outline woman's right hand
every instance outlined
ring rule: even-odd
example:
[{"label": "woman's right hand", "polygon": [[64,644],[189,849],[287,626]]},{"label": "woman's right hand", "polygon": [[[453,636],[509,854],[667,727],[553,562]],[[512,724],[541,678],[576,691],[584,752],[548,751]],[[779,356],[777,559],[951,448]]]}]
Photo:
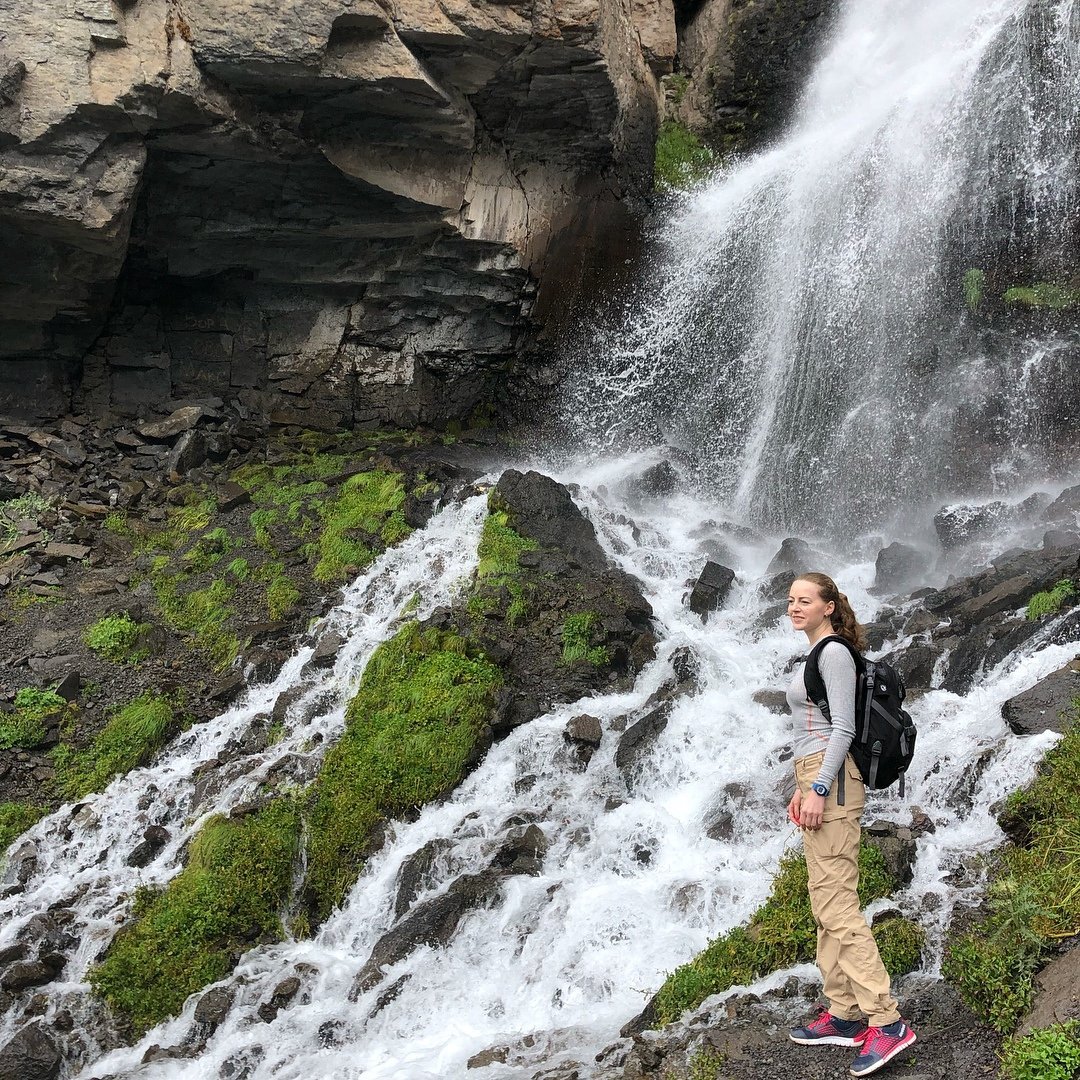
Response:
[{"label": "woman's right hand", "polygon": [[787,807],[787,812],[789,820],[796,826],[801,827],[801,810],[802,792],[797,788]]}]

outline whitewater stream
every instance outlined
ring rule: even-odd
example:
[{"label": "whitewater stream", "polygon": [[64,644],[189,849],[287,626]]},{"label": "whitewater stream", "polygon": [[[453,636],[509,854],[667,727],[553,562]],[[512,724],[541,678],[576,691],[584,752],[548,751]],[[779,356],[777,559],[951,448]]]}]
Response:
[{"label": "whitewater stream", "polygon": [[[760,154],[732,164],[679,207],[664,228],[665,261],[646,301],[630,304],[618,332],[600,338],[568,393],[579,455],[522,460],[570,484],[612,559],[638,579],[655,613],[659,653],[630,690],[559,707],[502,740],[449,799],[392,828],[346,901],[311,939],[252,949],[225,982],[236,1002],[198,1057],[141,1061],[149,1047],[179,1045],[191,1029],[195,1001],[133,1046],[105,1052],[88,1041],[79,1076],[249,1080],[525,1080],[545,1061],[591,1062],[677,966],[761,905],[782,852],[798,842],[779,797],[789,720],[753,700],[756,690],[783,688],[787,664],[805,642],[767,611],[759,584],[781,539],[795,532],[835,553],[832,570],[864,622],[887,600],[871,592],[876,551],[898,536],[928,542],[932,508],[958,495],[1019,501],[1038,484],[1059,491],[1068,479],[1042,415],[1068,357],[1059,338],[1043,331],[992,349],[970,329],[961,277],[988,260],[992,238],[1011,221],[1045,246],[1066,242],[1053,231],[1072,211],[1079,74],[1076,0],[845,0],[788,132]],[[205,818],[246,802],[269,775],[308,779],[343,726],[345,707],[373,650],[403,623],[449,602],[472,574],[486,502],[479,496],[443,507],[428,525],[372,564],[278,674],[217,717],[182,734],[151,764],[43,820],[10,850],[38,850],[25,890],[0,901],[0,949],[50,905],[73,909],[78,947],[50,997],[49,1015],[66,1008],[89,1041],[101,1009],[84,982],[88,968],[128,917],[136,888],[168,882]],[[1055,621],[962,697],[935,689],[912,703],[920,743],[906,798],[875,796],[864,816],[906,822],[917,804],[938,827],[920,840],[914,881],[891,901],[929,930],[924,972],[937,972],[944,918],[977,878],[968,863],[1002,839],[989,807],[1028,779],[1056,735],[1015,738],[1001,720],[1000,705],[1080,653],[1080,645],[1045,645]],[[432,840],[447,840],[423,900],[487,865],[511,818],[537,822],[549,841],[541,875],[508,877],[494,906],[467,914],[446,948],[419,947],[353,1003],[348,991],[375,943],[393,923],[398,874],[406,860]],[[670,673],[672,652],[688,646],[701,669],[629,791],[614,762],[618,722],[634,719]],[[729,545],[738,577],[725,607],[705,623],[686,609],[686,583],[700,572],[715,521],[753,525],[759,540]],[[673,455],[692,494],[635,499],[626,479]],[[568,719],[585,711],[604,722],[604,741],[586,769],[572,767],[563,735]],[[288,693],[283,737],[268,748],[245,752],[245,734]],[[125,865],[149,824],[168,828],[169,844],[145,870]],[[305,667],[318,635],[330,630],[347,641],[331,670]],[[298,976],[301,991],[267,1023],[258,1012],[284,978]],[[500,1043],[514,1047],[508,1061],[466,1073],[470,1056]],[[709,840],[704,830],[721,807],[734,814],[731,839]],[[928,585],[943,585],[947,569],[928,558]],[[0,1021],[0,1046],[14,1031],[11,1015]]]}]

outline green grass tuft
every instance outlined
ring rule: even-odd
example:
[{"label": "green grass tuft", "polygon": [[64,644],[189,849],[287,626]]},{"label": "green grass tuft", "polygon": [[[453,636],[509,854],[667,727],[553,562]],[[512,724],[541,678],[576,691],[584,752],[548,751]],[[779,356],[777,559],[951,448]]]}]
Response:
[{"label": "green grass tuft", "polygon": [[1037,593],[1029,600],[1026,611],[1026,616],[1028,620],[1034,621],[1046,615],[1057,613],[1067,600],[1073,597],[1076,591],[1073,582],[1069,579],[1062,579],[1056,583],[1052,590]]},{"label": "green grass tuft", "polygon": [[[656,1021],[659,1026],[675,1021],[687,1010],[695,1008],[708,997],[737,985],[746,985],[773,971],[813,959],[816,952],[816,927],[809,901],[806,863],[802,852],[789,852],[781,860],[769,897],[746,926],[737,927],[712,941],[702,953],[670,974],[655,998]],[[859,855],[860,874],[859,897],[863,906],[892,892],[897,886],[888,873],[880,850],[863,842]],[[890,950],[890,959],[897,959],[899,952]]]},{"label": "green grass tuft", "polygon": [[52,756],[56,774],[55,783],[64,797],[75,800],[102,789],[116,776],[148,763],[177,727],[173,700],[147,692],[115,712],[87,749],[78,752],[64,743],[54,750]]},{"label": "green grass tuft", "polygon": [[305,900],[319,922],[342,902],[364,862],[373,832],[382,820],[409,812],[448,790],[460,780],[490,715],[495,688],[502,682],[499,669],[481,658],[471,656],[467,641],[452,633],[421,628],[413,621],[374,652],[346,714],[346,729],[340,741],[330,749],[310,794],[308,854]]},{"label": "green grass tuft", "polygon": [[235,658],[239,649],[238,639],[228,626],[231,613],[230,603],[236,588],[224,579],[215,579],[208,587],[187,592],[182,589],[187,580],[186,575],[170,572],[167,559],[162,563],[156,563],[151,573],[151,580],[159,605],[167,623],[174,628],[189,635],[196,645],[203,650],[216,669],[220,670],[228,666]]},{"label": "green grass tuft", "polygon": [[43,721],[48,717],[65,712],[68,708],[68,702],[53,692],[26,686],[16,693],[13,713],[0,715],[0,749],[30,749],[40,744],[45,737],[46,731]]},{"label": "green grass tuft", "polygon": [[1047,753],[1038,776],[1028,788],[1009,797],[1007,811],[1030,826],[1027,844],[1002,850],[992,871],[987,914],[977,925],[948,939],[942,970],[978,1018],[1004,1033],[1011,1031],[1033,1001],[1034,975],[1057,940],[1080,933],[1080,784],[1080,731],[1075,720],[1060,742]]},{"label": "green grass tuft", "polygon": [[599,623],[597,615],[591,611],[569,615],[562,626],[563,655],[563,663],[570,664],[583,660],[599,667],[611,662],[611,652],[604,646],[591,644],[593,634]]},{"label": "green grass tuft", "polygon": [[116,662],[141,659],[136,653],[135,648],[140,632],[140,626],[126,613],[104,617],[87,628],[83,635],[83,640],[86,645],[105,659]]},{"label": "green grass tuft", "polygon": [[1019,286],[1010,288],[1004,293],[1003,298],[1006,303],[1031,308],[1058,311],[1074,308],[1080,305],[1080,290],[1054,283],[1041,282],[1030,286],[1023,287]]},{"label": "green grass tuft", "polygon": [[899,915],[891,915],[878,921],[873,928],[873,932],[883,964],[893,980],[917,969],[920,965],[926,938],[925,930],[915,921]]},{"label": "green grass tuft", "polygon": [[973,313],[978,310],[985,286],[986,274],[982,269],[973,267],[967,270],[963,279],[963,288],[965,300],[968,307]]},{"label": "green grass tuft", "polygon": [[0,856],[20,835],[31,827],[48,812],[46,808],[23,802],[2,802],[0,806]]},{"label": "green grass tuft", "polygon": [[656,140],[654,167],[654,184],[658,191],[677,191],[686,189],[704,178],[717,162],[712,150],[682,124],[674,120],[666,120],[661,126]]},{"label": "green grass tuft", "polygon": [[237,821],[218,817],[209,820],[192,844],[187,866],[160,892],[144,892],[136,899],[134,923],[117,934],[103,961],[89,972],[91,987],[139,1034],[179,1011],[190,994],[226,976],[242,953],[261,938],[276,940],[283,936],[281,914],[288,901],[299,842],[299,813],[294,800],[281,797],[256,813]]}]

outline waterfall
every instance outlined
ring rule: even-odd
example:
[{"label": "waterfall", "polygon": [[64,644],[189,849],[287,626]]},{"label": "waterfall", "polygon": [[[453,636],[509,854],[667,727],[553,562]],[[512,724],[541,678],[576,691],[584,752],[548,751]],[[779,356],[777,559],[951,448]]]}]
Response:
[{"label": "waterfall", "polygon": [[[758,586],[779,535],[797,527],[889,526],[928,493],[980,492],[1045,478],[1057,465],[1034,415],[1069,359],[1069,337],[1037,326],[1027,338],[978,327],[962,282],[969,267],[993,280],[1006,256],[1035,267],[1034,249],[1066,268],[1074,243],[1063,222],[1074,213],[1078,76],[1075,0],[847,0],[788,132],[772,146],[727,168],[683,203],[663,229],[659,288],[628,305],[627,318],[569,389],[581,438],[612,451],[608,461],[534,464],[570,484],[612,560],[639,579],[656,615],[657,655],[632,688],[557,707],[500,741],[450,797],[391,827],[345,901],[312,938],[253,947],[224,981],[234,1005],[195,1058],[147,1056],[148,1049],[181,1045],[192,1028],[197,997],[132,1046],[107,1051],[88,1042],[76,1075],[181,1080],[464,1080],[471,1055],[502,1043],[511,1049],[479,1074],[486,1080],[527,1080],[543,1062],[591,1062],[674,969],[762,904],[780,855],[796,841],[778,793],[790,723],[753,699],[758,690],[778,687],[801,641],[768,614]],[[415,592],[420,619],[448,601],[474,568],[485,501],[477,496],[444,509],[350,585],[322,626],[347,640],[332,669],[310,672],[311,644],[302,644],[270,685],[258,686],[214,720],[185,731],[150,764],[42,820],[12,847],[37,853],[22,890],[0,899],[0,949],[40,911],[63,906],[79,944],[49,998],[47,1019],[66,1009],[91,1040],[96,1011],[86,973],[130,913],[135,889],[168,883],[206,817],[239,806],[269,774],[288,767],[305,783],[344,724],[345,707],[374,648],[392,635]],[[921,735],[907,798],[872,796],[866,816],[905,819],[917,803],[938,825],[920,844],[914,880],[892,900],[929,930],[925,971],[937,973],[945,918],[972,885],[952,872],[1002,838],[989,806],[1031,777],[1054,736],[1012,737],[999,706],[1075,656],[1080,645],[1047,644],[1053,622],[963,696],[933,689],[911,707]],[[536,822],[549,843],[539,875],[507,878],[496,901],[466,914],[446,947],[417,947],[354,1001],[349,990],[375,943],[394,923],[399,872],[432,840],[440,846],[418,903],[485,866],[511,820]],[[620,721],[639,715],[684,645],[701,661],[697,687],[677,701],[640,777],[628,790],[614,760]],[[739,572],[729,601],[706,624],[686,610],[684,582],[702,568],[701,528],[732,511],[771,533],[767,540],[732,540]],[[622,477],[642,460],[625,454],[661,442],[678,449],[699,478],[695,491],[644,502],[626,497]],[[834,571],[864,622],[879,610],[872,558],[853,550]],[[568,761],[563,729],[581,711],[603,722],[603,741],[586,769]],[[250,754],[238,749],[255,719],[286,699],[283,738]],[[151,823],[169,829],[169,844],[146,869],[124,861]],[[738,792],[730,839],[711,840],[704,829],[725,789]],[[283,979],[295,977],[300,989],[284,1007],[262,1011]],[[16,1028],[12,1012],[0,1019],[0,1046]],[[205,781],[220,753],[229,761]]]},{"label": "waterfall", "polygon": [[1075,334],[998,332],[1001,292],[1043,277],[1067,280],[1076,272],[1077,119],[1080,102],[1079,10],[1072,0],[886,0],[880,3],[846,2],[785,136],[752,157],[730,163],[682,204],[660,231],[655,280],[628,304],[625,324],[589,346],[600,363],[581,363],[568,402],[576,433],[601,446],[668,444],[692,462],[700,483],[755,525],[793,531],[821,525],[821,506],[830,506],[827,529],[840,536],[854,524],[883,527],[933,496],[985,493],[1040,480],[1062,464],[1056,450],[1073,439],[1060,415],[1060,394],[1076,395]]}]

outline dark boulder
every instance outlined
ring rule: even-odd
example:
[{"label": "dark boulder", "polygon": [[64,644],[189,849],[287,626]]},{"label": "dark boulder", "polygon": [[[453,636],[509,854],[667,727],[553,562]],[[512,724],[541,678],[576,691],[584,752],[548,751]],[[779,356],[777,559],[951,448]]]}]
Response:
[{"label": "dark boulder", "polygon": [[207,991],[199,1000],[194,1011],[194,1021],[215,1028],[224,1021],[233,1003],[233,993],[225,987],[214,987]]},{"label": "dark boulder", "polygon": [[771,712],[781,715],[788,712],[788,704],[786,692],[780,690],[762,689],[753,693],[752,698],[756,703],[761,705]]},{"label": "dark boulder", "polygon": [[491,902],[499,891],[504,876],[500,872],[490,869],[477,874],[465,875],[455,880],[445,892],[418,906],[380,938],[368,959],[355,978],[349,997],[353,1002],[382,979],[382,969],[400,961],[421,945],[439,946],[447,943],[454,933],[462,917],[469,911]]},{"label": "dark boulder", "polygon": [[654,498],[668,496],[674,492],[678,483],[678,474],[670,462],[662,461],[629,480],[626,486],[627,493],[633,498]]},{"label": "dark boulder", "polygon": [[521,874],[537,876],[542,872],[543,859],[548,849],[548,840],[542,829],[536,824],[517,825],[508,831],[495,861],[497,865],[512,874]]},{"label": "dark boulder", "polygon": [[394,910],[395,917],[399,918],[407,912],[419,894],[425,889],[431,887],[434,881],[433,874],[439,858],[453,847],[452,841],[446,838],[436,838],[429,841],[405,859],[398,873]]},{"label": "dark boulder", "polygon": [[126,859],[127,865],[134,867],[144,867],[155,858],[158,853],[170,839],[170,834],[164,827],[155,825],[147,828],[143,834],[143,841],[133,849]]},{"label": "dark boulder", "polygon": [[691,611],[703,617],[722,606],[730,592],[736,576],[734,570],[709,560],[705,565],[692,589],[689,599],[689,607]]},{"label": "dark boulder", "polygon": [[600,720],[585,713],[571,718],[568,722],[564,731],[565,738],[570,742],[594,749],[600,746],[603,734],[603,730]]},{"label": "dark boulder", "polygon": [[990,533],[993,529],[1008,519],[1008,506],[1000,501],[981,505],[965,504],[955,504],[944,507],[935,514],[933,522],[939,540],[945,550],[953,550]]},{"label": "dark boulder", "polygon": [[47,960],[19,961],[9,966],[0,977],[0,989],[15,992],[47,984],[56,978],[63,965],[63,957],[55,958],[51,953]]},{"label": "dark boulder", "polygon": [[1049,550],[1059,548],[1074,548],[1080,545],[1080,533],[1070,529],[1055,528],[1046,531],[1043,536],[1042,543],[1043,550]]},{"label": "dark boulder", "polygon": [[165,471],[174,482],[183,479],[192,470],[203,464],[207,460],[208,450],[206,439],[201,431],[194,430],[183,433],[177,441],[170,454]]},{"label": "dark boulder", "polygon": [[781,546],[768,565],[765,575],[770,577],[784,573],[790,575],[801,572],[808,572],[819,569],[827,563],[827,557],[814,549],[805,540],[789,537],[782,541]]},{"label": "dark boulder", "polygon": [[607,558],[597,540],[594,527],[579,511],[565,486],[545,475],[534,471],[523,473],[512,469],[504,472],[491,494],[492,503],[507,512],[510,523],[518,532],[531,538],[542,546],[559,549],[580,566],[601,569],[607,568]]},{"label": "dark boulder", "polygon": [[669,700],[639,719],[621,735],[615,754],[615,764],[629,786],[632,786],[636,774],[656,742],[667,726],[673,704]]},{"label": "dark boulder", "polygon": [[912,880],[914,863],[916,856],[916,841],[911,829],[888,821],[879,820],[863,828],[863,835],[866,841],[879,850],[883,857],[887,871],[894,880],[905,885]]},{"label": "dark boulder", "polygon": [[1075,485],[1064,490],[1046,509],[1043,516],[1046,521],[1076,524],[1076,514],[1080,511],[1080,485]]},{"label": "dark boulder", "polygon": [[1061,733],[1073,714],[1072,704],[1080,694],[1080,661],[1073,661],[1064,667],[1048,675],[1033,687],[1011,698],[1002,705],[1002,716],[1012,731],[1019,735],[1030,735],[1049,730]]},{"label": "dark boulder", "polygon": [[880,550],[875,561],[875,587],[877,591],[895,594],[908,591],[925,581],[928,562],[926,555],[915,548],[899,542],[895,542]]},{"label": "dark boulder", "polygon": [[61,1053],[40,1022],[33,1022],[20,1030],[0,1051],[0,1076],[7,1080],[56,1080],[60,1073],[62,1061]]}]

